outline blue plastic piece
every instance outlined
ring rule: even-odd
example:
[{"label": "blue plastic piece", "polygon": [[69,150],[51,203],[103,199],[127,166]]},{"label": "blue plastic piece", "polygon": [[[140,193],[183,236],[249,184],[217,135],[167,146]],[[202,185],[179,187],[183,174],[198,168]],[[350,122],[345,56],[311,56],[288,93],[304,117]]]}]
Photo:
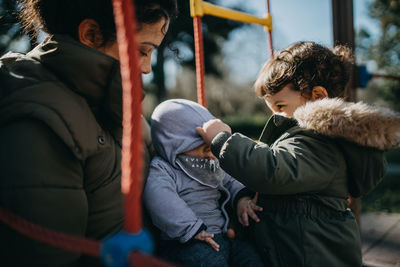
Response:
[{"label": "blue plastic piece", "polygon": [[358,65],[359,83],[359,87],[364,88],[366,88],[368,83],[372,78],[372,74],[368,72],[366,66],[364,65],[360,65],[359,67]]},{"label": "blue plastic piece", "polygon": [[101,250],[101,258],[105,266],[110,267],[128,267],[130,266],[128,261],[130,253],[133,251],[139,251],[148,254],[152,254],[154,249],[154,245],[151,236],[147,231],[142,229],[138,234],[132,234],[124,232],[120,232],[106,239],[103,244]]}]

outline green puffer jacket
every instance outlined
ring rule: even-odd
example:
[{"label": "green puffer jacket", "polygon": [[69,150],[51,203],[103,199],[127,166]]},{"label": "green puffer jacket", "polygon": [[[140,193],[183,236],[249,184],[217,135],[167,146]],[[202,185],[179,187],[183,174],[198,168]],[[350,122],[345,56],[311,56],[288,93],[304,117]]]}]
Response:
[{"label": "green puffer jacket", "polygon": [[[25,55],[10,53],[3,56],[0,62],[0,205],[18,215],[32,222],[48,228],[68,234],[100,240],[120,230],[123,224],[123,216],[121,186],[121,141],[122,133],[121,112],[122,94],[119,61],[81,44],[66,36],[54,36]],[[1,265],[8,266],[90,266],[100,265],[99,261],[57,249],[38,243],[18,234],[0,222],[0,253]],[[149,163],[150,155],[146,148],[146,162]]]},{"label": "green puffer jacket", "polygon": [[382,178],[385,172],[386,164],[382,150],[399,145],[400,119],[393,113],[368,106],[364,104],[350,104],[337,99],[326,99],[312,102],[296,110],[295,120],[276,115],[272,116],[266,125],[258,143],[238,133],[232,135],[226,132],[221,133],[215,137],[212,143],[212,152],[219,157],[221,168],[252,190],[260,193],[258,203],[264,209],[259,214],[261,221],[251,227],[258,248],[268,266],[291,267],[311,266],[336,267],[350,267],[361,266],[361,250],[359,233],[355,219],[348,207],[348,194],[358,197],[370,192]]}]

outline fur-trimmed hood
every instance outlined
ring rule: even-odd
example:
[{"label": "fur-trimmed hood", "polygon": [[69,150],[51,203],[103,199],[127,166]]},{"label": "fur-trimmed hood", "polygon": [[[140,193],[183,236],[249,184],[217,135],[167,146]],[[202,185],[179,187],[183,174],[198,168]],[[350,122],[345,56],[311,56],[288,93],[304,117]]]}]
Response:
[{"label": "fur-trimmed hood", "polygon": [[356,103],[348,102],[338,98],[326,98],[320,100],[309,102],[295,110],[294,117],[301,128],[312,130],[320,134],[331,137],[344,139],[362,146],[377,148],[383,150],[391,149],[400,146],[400,114],[394,112],[388,109],[374,106],[359,102]]}]

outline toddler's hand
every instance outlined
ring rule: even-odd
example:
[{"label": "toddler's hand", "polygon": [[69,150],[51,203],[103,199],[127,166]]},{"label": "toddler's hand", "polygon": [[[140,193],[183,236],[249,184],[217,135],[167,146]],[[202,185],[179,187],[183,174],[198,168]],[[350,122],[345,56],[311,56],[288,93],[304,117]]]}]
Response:
[{"label": "toddler's hand", "polygon": [[254,221],[259,222],[260,220],[256,214],[255,211],[262,211],[262,207],[257,206],[256,204],[258,196],[257,192],[255,196],[252,200],[248,197],[244,197],[239,200],[237,206],[237,213],[238,219],[241,224],[245,226],[249,226],[249,221],[248,217],[250,216]]},{"label": "toddler's hand", "polygon": [[219,251],[219,244],[218,244],[212,239],[214,236],[214,234],[207,233],[205,230],[203,230],[194,237],[195,239],[206,242],[207,243],[217,251]]},{"label": "toddler's hand", "polygon": [[202,127],[197,127],[196,130],[197,134],[198,134],[204,139],[205,143],[209,145],[215,136],[219,133],[225,131],[231,133],[231,128],[220,120],[219,119],[215,119],[213,120],[209,120],[208,122],[204,123]]}]

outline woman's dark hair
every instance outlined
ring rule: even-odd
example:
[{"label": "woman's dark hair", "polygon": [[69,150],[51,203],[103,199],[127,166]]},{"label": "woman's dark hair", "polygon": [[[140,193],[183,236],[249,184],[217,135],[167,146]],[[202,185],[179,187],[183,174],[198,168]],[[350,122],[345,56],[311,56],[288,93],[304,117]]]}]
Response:
[{"label": "woman's dark hair", "polygon": [[351,51],[348,47],[342,46],[337,46],[332,50],[313,42],[298,42],[277,53],[274,58],[268,61],[263,67],[255,84],[255,89],[258,96],[262,97],[268,94],[272,95],[278,92],[288,84],[293,84],[294,90],[300,91],[303,96],[310,97],[313,87],[318,86],[322,86],[326,88],[329,97],[338,97],[343,96],[346,85],[350,77],[350,68],[353,63],[353,59]]},{"label": "woman's dark hair", "polygon": [[[26,31],[35,35],[41,30],[50,34],[67,34],[78,40],[78,28],[80,23],[85,19],[93,19],[98,23],[103,36],[103,45],[111,41],[115,41],[116,35],[116,31],[113,13],[112,0],[20,0],[22,7],[20,15],[21,20]],[[177,15],[177,5],[176,0],[136,0],[134,1],[139,30],[142,24],[151,24],[157,22],[162,18],[169,20]]]}]

